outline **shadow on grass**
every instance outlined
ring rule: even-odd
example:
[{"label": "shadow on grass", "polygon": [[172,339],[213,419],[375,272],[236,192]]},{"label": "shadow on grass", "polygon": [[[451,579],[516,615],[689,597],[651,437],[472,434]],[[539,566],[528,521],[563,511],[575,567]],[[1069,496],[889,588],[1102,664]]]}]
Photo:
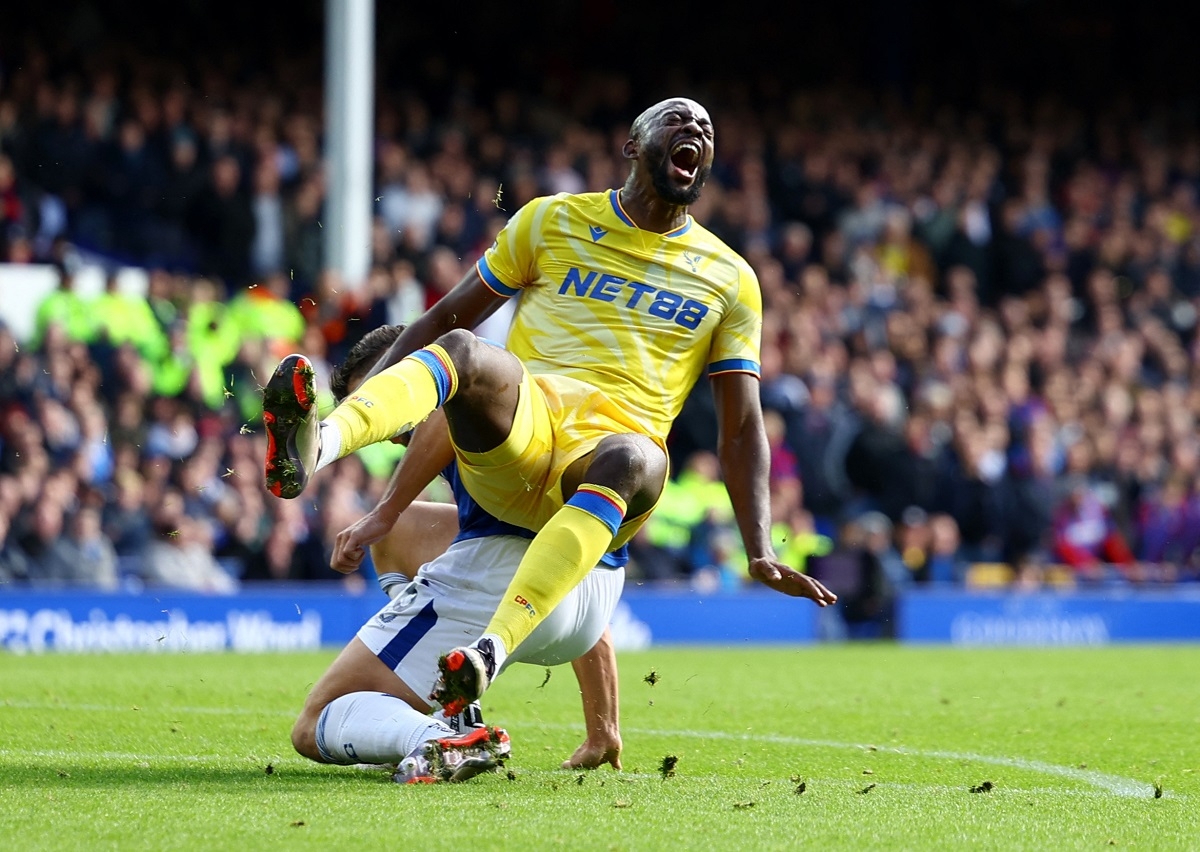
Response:
[{"label": "shadow on grass", "polygon": [[230,789],[231,785],[261,789],[275,787],[301,788],[315,783],[327,788],[331,784],[354,786],[392,783],[386,770],[356,770],[341,766],[291,764],[281,767],[273,766],[268,774],[266,762],[259,766],[165,765],[134,766],[128,765],[96,766],[77,766],[66,760],[55,760],[33,765],[0,764],[0,788],[62,790],[77,788],[134,787],[138,786],[151,787],[185,784],[191,786]]}]

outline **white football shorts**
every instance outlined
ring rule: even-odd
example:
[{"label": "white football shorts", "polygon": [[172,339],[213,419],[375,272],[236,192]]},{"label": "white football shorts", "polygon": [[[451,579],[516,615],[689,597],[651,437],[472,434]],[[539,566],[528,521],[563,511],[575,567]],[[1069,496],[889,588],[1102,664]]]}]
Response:
[{"label": "white football shorts", "polygon": [[[453,648],[471,643],[483,634],[531,540],[513,536],[488,536],[454,543],[442,555],[421,567],[416,577],[362,626],[356,636],[422,698],[428,695],[438,679],[437,659]],[[502,670],[515,661],[549,667],[570,661],[591,650],[609,623],[623,588],[625,569],[600,566],[592,569],[505,662]]]}]

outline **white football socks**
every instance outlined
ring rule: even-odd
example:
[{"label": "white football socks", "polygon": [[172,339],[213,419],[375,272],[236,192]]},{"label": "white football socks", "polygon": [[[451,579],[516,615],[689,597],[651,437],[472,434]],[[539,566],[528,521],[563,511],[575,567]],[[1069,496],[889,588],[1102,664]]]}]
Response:
[{"label": "white football socks", "polygon": [[324,468],[339,458],[342,444],[342,437],[339,429],[332,423],[322,421],[319,425],[319,451],[314,473]]},{"label": "white football socks", "polygon": [[494,679],[504,667],[509,654],[503,639],[499,635],[492,633],[484,633],[476,642],[472,643],[473,647],[478,648],[482,640],[487,639],[491,641],[495,664],[495,667],[491,674],[491,678]]},{"label": "white football socks", "polygon": [[377,764],[398,763],[426,742],[455,734],[451,728],[430,716],[416,711],[401,699],[379,692],[357,692],[340,697],[331,702],[320,715],[316,728],[316,744],[323,758],[330,763],[349,765],[360,763]]}]

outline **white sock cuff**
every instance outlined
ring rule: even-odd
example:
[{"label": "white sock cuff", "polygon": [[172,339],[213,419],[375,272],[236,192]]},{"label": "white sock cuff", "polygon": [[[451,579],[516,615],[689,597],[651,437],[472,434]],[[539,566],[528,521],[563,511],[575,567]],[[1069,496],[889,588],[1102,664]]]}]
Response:
[{"label": "white sock cuff", "polygon": [[[495,661],[495,670],[493,673],[493,677],[500,672],[509,654],[509,652],[500,636],[496,634],[486,633],[481,636],[479,641],[485,639],[489,639],[492,643]],[[476,646],[479,646],[477,641]]]},{"label": "white sock cuff", "polygon": [[319,425],[319,453],[315,468],[317,472],[337,460],[340,456],[342,444],[342,436],[336,425],[327,421],[322,421]]}]

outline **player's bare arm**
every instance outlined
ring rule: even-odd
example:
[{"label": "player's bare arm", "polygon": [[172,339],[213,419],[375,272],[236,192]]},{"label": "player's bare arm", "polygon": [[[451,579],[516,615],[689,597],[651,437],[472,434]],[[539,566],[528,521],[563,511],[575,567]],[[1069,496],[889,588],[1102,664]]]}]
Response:
[{"label": "player's bare arm", "polygon": [[394,471],[384,495],[372,511],[336,536],[331,566],[341,573],[349,573],[358,569],[368,547],[380,541],[394,528],[401,515],[420,494],[454,458],[444,415],[440,410],[432,413],[428,419],[415,429],[408,444],[408,450]]},{"label": "player's bare arm", "polygon": [[571,662],[579,684],[586,725],[586,739],[562,765],[562,769],[585,768],[597,768],[607,763],[617,770],[621,769],[620,757],[622,746],[619,721],[619,700],[616,656],[610,628],[606,629],[591,651]]},{"label": "player's bare arm", "polygon": [[749,561],[749,575],[770,588],[790,596],[809,598],[822,607],[835,603],[838,597],[816,580],[789,568],[777,559],[770,541],[769,470],[769,450],[763,422],[758,378],[748,373],[725,373],[712,378],[719,427],[718,452],[725,481]]}]

